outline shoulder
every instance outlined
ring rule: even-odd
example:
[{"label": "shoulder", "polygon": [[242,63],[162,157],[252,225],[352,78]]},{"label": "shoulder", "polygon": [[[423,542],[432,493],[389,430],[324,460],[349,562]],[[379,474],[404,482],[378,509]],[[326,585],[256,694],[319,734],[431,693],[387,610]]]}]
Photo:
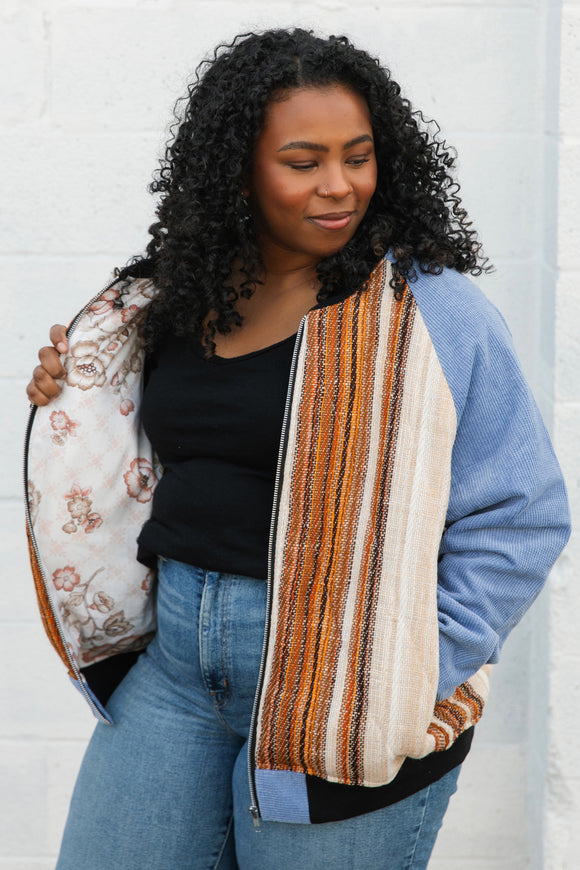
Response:
[{"label": "shoulder", "polygon": [[475,283],[466,276],[452,269],[444,268],[440,274],[423,273],[417,266],[415,279],[409,280],[408,285],[431,340],[453,397],[457,412],[460,417],[473,378],[500,366],[510,368],[522,378],[510,331],[502,315]]},{"label": "shoulder", "polygon": [[482,340],[491,332],[496,332],[509,338],[509,330],[500,312],[473,281],[465,275],[448,268],[443,268],[440,274],[423,273],[417,266],[415,278],[409,280],[408,286],[416,301],[417,305],[430,333],[441,334],[447,341],[464,346]]}]

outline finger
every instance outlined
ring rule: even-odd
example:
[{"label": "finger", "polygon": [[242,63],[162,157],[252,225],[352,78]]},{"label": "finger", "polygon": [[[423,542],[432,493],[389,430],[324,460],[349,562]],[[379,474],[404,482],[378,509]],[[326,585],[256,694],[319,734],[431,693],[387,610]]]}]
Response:
[{"label": "finger", "polygon": [[50,340],[59,353],[65,353],[68,349],[68,341],[66,335],[66,327],[61,324],[56,324],[51,327],[49,334]]},{"label": "finger", "polygon": [[[62,364],[60,357],[55,348],[47,346],[41,348],[38,355],[41,365],[38,369],[43,369],[52,378],[61,378],[65,376],[66,372]],[[33,379],[36,380],[35,373],[33,373]]]},{"label": "finger", "polygon": [[43,366],[37,366],[33,372],[32,382],[41,393],[48,398],[53,398],[60,393],[60,386],[57,382],[54,377],[49,374]]},{"label": "finger", "polygon": [[60,388],[57,383],[51,380],[52,386],[48,386],[49,394],[47,395],[38,385],[34,379],[29,382],[26,388],[26,393],[29,401],[36,405],[43,406],[47,405],[54,397],[60,393]]}]

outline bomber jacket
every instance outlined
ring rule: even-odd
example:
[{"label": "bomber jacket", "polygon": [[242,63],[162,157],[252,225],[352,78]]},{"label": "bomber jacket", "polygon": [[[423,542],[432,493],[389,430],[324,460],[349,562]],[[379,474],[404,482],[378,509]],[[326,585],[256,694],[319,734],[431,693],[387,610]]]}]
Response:
[{"label": "bomber jacket", "polygon": [[[563,478],[539,413],[518,364],[508,330],[496,309],[467,278],[449,269],[437,276],[418,271],[397,300],[390,286],[391,264],[385,257],[364,286],[344,300],[313,309],[303,318],[295,343],[276,477],[269,551],[268,604],[263,658],[249,737],[249,772],[253,819],[312,822],[313,783],[325,782],[348,788],[373,788],[392,782],[404,761],[447,749],[479,719],[488,695],[490,671],[508,634],[538,594],[570,531]],[[49,406],[31,410],[25,456],[27,523],[31,560],[41,614],[49,638],[97,718],[112,722],[91,682],[91,664],[143,649],[155,633],[154,573],[136,561],[136,537],[149,514],[154,486],[162,472],[140,425],[139,406],[144,356],[144,319],[156,291],[151,279],[116,280],[91,300],[70,325],[64,390]]]}]

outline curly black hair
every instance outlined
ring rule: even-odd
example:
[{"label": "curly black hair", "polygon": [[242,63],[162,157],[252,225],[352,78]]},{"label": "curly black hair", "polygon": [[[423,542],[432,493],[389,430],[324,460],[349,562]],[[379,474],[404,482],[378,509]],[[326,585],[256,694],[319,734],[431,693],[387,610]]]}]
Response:
[{"label": "curly black hair", "polygon": [[[147,343],[152,350],[164,333],[202,337],[210,355],[215,350],[215,331],[224,334],[242,322],[235,306],[239,291],[231,283],[232,262],[240,263],[244,279],[239,292],[249,297],[259,280],[261,262],[260,253],[242,192],[268,104],[289,89],[339,84],[352,88],[363,96],[370,110],[378,171],[377,187],[363,221],[346,247],[318,263],[319,302],[333,294],[363,286],[373,268],[389,248],[398,262],[392,288],[397,295],[404,280],[414,278],[414,268],[438,274],[444,266],[477,275],[490,268],[459,197],[459,186],[451,174],[457,154],[439,138],[439,129],[413,109],[386,68],[343,36],[323,38],[303,29],[276,30],[238,35],[230,44],[218,46],[211,59],[201,63],[186,96],[177,102],[172,135],[149,191],[161,195],[145,256],[136,258],[120,274],[150,274],[160,290],[148,316]],[[210,311],[212,319],[204,326],[204,320]]]}]

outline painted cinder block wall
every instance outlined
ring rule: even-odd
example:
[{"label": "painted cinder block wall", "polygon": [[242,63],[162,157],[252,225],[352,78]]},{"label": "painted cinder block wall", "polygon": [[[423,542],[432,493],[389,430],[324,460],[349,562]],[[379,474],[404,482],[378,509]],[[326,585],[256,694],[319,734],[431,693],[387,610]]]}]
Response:
[{"label": "painted cinder block wall", "polygon": [[[580,408],[574,326],[580,320],[575,253],[580,247],[574,214],[580,161],[578,38],[579,2],[450,0],[352,3],[324,0],[305,2],[143,0],[0,0],[0,151],[3,174],[0,202],[1,385],[2,397],[0,500],[0,651],[4,665],[0,682],[0,870],[52,870],[75,774],[94,723],[44,637],[36,610],[26,555],[21,502],[21,444],[28,409],[23,390],[51,322],[67,321],[118,265],[143,248],[155,206],[146,189],[165,139],[172,107],[199,60],[219,42],[251,28],[296,24],[347,34],[384,60],[415,105],[439,121],[446,139],[458,147],[463,196],[497,271],[479,283],[505,315],[567,472],[573,508],[580,510],[577,450]],[[573,542],[534,609],[505,645],[503,659],[493,675],[492,697],[460,779],[460,793],[453,801],[431,865],[436,870],[574,869],[580,845],[573,821],[580,813],[580,767],[569,746],[580,704],[578,653],[571,614],[578,594],[573,583],[580,556]]]}]

